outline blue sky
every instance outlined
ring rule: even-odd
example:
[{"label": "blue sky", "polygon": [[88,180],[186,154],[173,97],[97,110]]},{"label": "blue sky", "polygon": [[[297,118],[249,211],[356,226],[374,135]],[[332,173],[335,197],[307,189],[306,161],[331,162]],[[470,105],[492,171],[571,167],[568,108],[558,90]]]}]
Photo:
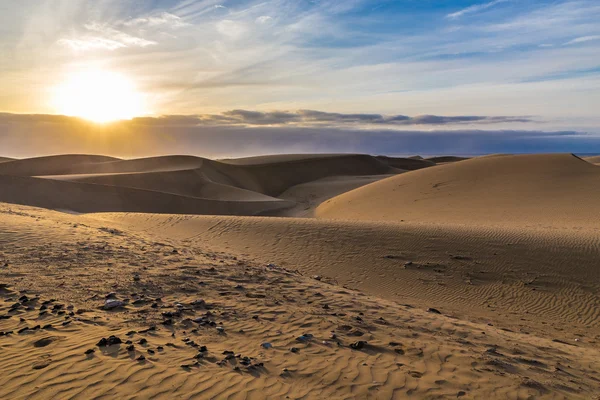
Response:
[{"label": "blue sky", "polygon": [[[229,1],[223,0],[80,0],[0,0],[0,113],[55,114],[49,94],[53,86],[77,70],[92,65],[129,76],[148,101],[148,115],[218,115],[232,110],[275,111],[319,110],[326,113],[408,115],[416,124],[390,127],[395,130],[420,129],[513,129],[539,131],[572,131],[600,135],[600,3],[596,0],[517,1],[513,0],[468,1],[396,0],[374,1],[352,0]],[[513,120],[478,121],[422,126],[416,116],[428,114],[439,116],[511,116]]]}]

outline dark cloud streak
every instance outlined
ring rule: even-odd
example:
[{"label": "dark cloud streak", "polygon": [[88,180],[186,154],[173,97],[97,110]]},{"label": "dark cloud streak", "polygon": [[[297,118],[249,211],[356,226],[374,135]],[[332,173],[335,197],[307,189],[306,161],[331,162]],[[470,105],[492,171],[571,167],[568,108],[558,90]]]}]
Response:
[{"label": "dark cloud streak", "polygon": [[[137,157],[170,154],[190,154],[215,158],[284,153],[359,153],[393,155],[424,154],[461,154],[563,152],[583,153],[600,148],[600,136],[574,131],[549,132],[534,130],[435,129],[421,130],[400,130],[375,124],[369,129],[353,124],[357,121],[379,121],[378,114],[341,114],[314,112],[266,113],[236,110],[216,116],[196,116],[174,115],[152,118],[142,118],[105,125],[98,125],[80,119],[63,116],[0,114],[0,156],[21,157],[67,153],[89,153],[128,157]],[[295,124],[308,118],[319,120],[321,125],[303,126]],[[296,122],[276,125],[272,123],[291,120]],[[340,120],[352,121],[352,124],[335,124]],[[246,121],[246,125],[230,121]]]},{"label": "dark cloud streak", "polygon": [[210,114],[183,116],[167,116],[155,118],[138,118],[133,121],[148,124],[168,124],[173,123],[177,124],[204,125],[241,125],[254,126],[277,125],[313,126],[323,125],[336,126],[359,125],[396,126],[425,125],[439,125],[491,124],[510,123],[524,123],[533,122],[532,117],[522,116],[447,116],[423,115],[412,117],[404,115],[387,116],[379,114],[351,114],[333,113],[313,110],[279,111],[263,112],[237,109],[218,114]]}]

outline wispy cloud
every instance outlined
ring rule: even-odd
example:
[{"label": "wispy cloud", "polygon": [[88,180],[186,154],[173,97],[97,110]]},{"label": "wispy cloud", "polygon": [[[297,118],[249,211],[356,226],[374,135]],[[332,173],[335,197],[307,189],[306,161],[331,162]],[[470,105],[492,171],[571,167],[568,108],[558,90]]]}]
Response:
[{"label": "wispy cloud", "polygon": [[569,41],[570,42],[565,43],[565,45],[577,44],[582,43],[593,41],[600,40],[600,35],[590,35],[592,36],[587,36],[579,37]]},{"label": "wispy cloud", "polygon": [[[431,122],[459,127],[475,124],[530,124],[525,122],[451,120],[449,116],[536,115],[550,129],[597,129],[600,86],[599,58],[600,50],[600,3],[596,0],[511,1],[474,0],[457,2],[403,1],[337,0],[301,1],[263,0],[96,0],[63,1],[58,8],[56,0],[29,0],[27,11],[9,1],[0,14],[0,110],[23,112],[53,112],[47,98],[28,94],[42,93],[73,68],[94,62],[130,77],[151,101],[154,114],[211,114],[249,125],[250,116],[225,115],[224,110],[313,110],[340,111],[343,115],[314,116],[293,111],[287,126],[309,123],[321,127],[331,124],[366,124],[366,116],[349,123],[355,113],[381,116],[368,123],[385,127],[436,126]],[[392,122],[380,122],[395,115],[400,107],[406,117]],[[256,116],[257,124],[275,116]]]},{"label": "wispy cloud", "polygon": [[176,15],[167,12],[163,12],[155,15],[144,17],[135,18],[128,20],[123,23],[126,26],[133,26],[137,27],[142,26],[148,28],[159,27],[182,28],[180,27],[190,26],[190,24],[185,22],[183,19]]},{"label": "wispy cloud", "polygon": [[100,49],[113,50],[129,47],[146,47],[156,45],[157,42],[134,36],[119,30],[115,29],[108,25],[96,23],[91,23],[84,25],[87,33],[70,38],[59,39],[58,43],[77,51],[83,51]]},{"label": "wispy cloud", "polygon": [[504,3],[510,0],[494,0],[487,3],[477,4],[463,9],[453,13],[447,14],[446,17],[450,19],[457,19],[466,15],[473,14],[480,12],[493,7],[501,3]]}]

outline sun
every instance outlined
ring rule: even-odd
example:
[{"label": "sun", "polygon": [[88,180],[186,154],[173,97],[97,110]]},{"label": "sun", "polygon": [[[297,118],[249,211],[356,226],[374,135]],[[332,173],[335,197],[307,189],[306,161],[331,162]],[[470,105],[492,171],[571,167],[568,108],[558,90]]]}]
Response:
[{"label": "sun", "polygon": [[132,81],[122,74],[104,70],[85,70],[71,75],[55,88],[54,101],[57,112],[64,115],[79,117],[99,123],[105,123],[120,120],[130,119],[144,114],[144,100],[142,94],[138,92]]}]

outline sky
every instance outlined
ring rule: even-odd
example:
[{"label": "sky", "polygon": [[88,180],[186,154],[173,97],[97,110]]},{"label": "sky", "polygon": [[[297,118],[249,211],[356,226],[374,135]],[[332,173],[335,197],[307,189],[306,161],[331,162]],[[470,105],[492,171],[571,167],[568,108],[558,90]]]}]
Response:
[{"label": "sky", "polygon": [[[600,2],[596,0],[443,0],[301,0],[259,1],[233,0],[0,0],[0,155],[20,157],[63,152],[101,152],[124,156],[134,156],[183,152],[215,157],[283,152],[373,152],[391,154],[429,153],[546,152],[600,152]],[[104,71],[124,77],[144,104],[124,121],[105,124],[89,123],[57,106],[56,93],[82,71]],[[68,91],[70,105],[90,102],[109,111],[127,107],[133,100],[99,81],[84,94]]]}]

